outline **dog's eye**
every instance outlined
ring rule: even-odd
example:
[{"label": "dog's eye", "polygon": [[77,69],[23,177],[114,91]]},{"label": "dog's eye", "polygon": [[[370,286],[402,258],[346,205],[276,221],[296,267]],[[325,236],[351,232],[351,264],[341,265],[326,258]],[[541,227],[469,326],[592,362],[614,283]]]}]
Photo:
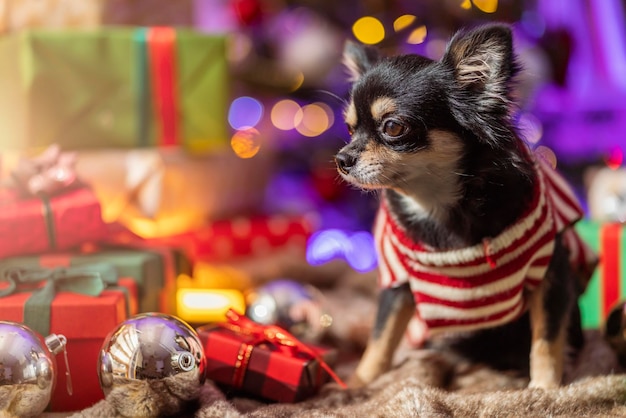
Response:
[{"label": "dog's eye", "polygon": [[399,122],[395,120],[387,120],[383,126],[383,131],[387,136],[392,137],[398,137],[402,135],[405,131],[405,126]]}]

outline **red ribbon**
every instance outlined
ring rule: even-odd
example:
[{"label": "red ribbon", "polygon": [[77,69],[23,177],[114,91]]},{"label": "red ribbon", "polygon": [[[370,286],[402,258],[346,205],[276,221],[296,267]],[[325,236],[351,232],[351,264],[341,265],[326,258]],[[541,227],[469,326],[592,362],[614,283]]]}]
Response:
[{"label": "red ribbon", "polygon": [[254,341],[241,346],[235,366],[236,370],[233,379],[235,387],[241,387],[245,376],[245,372],[254,346],[264,342],[267,342],[278,347],[285,347],[297,353],[303,353],[318,361],[321,367],[343,388],[347,387],[345,383],[338,377],[318,353],[300,341],[294,336],[280,327],[271,325],[268,326],[257,323],[231,309],[226,312],[227,323],[222,324],[222,326],[236,333],[252,337]]},{"label": "red ribbon", "polygon": [[175,66],[176,58],[176,30],[169,27],[152,27],[148,33],[148,46],[150,67],[156,110],[161,126],[159,145],[168,146],[178,144],[178,109],[176,85],[176,70]]}]

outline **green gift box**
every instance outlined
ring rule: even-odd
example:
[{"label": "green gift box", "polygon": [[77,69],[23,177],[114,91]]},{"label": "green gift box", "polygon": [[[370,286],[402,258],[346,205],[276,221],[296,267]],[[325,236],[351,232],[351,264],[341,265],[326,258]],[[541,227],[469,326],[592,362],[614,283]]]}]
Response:
[{"label": "green gift box", "polygon": [[55,253],[33,256],[24,256],[7,258],[0,260],[0,271],[10,267],[18,267],[22,268],[86,266],[105,263],[112,265],[115,269],[118,277],[125,277],[133,279],[137,283],[138,293],[138,308],[140,312],[160,312],[171,313],[175,312],[175,281],[178,273],[174,253],[164,248],[146,249],[118,248],[106,248],[95,252],[81,253]]},{"label": "green gift box", "polygon": [[225,36],[204,34],[191,30],[164,27],[136,28],[109,27],[92,30],[36,30],[20,32],[0,38],[0,150],[38,148],[57,143],[65,149],[124,148],[166,145],[179,145],[195,153],[203,153],[225,145],[230,139],[227,117],[229,94],[229,78]]},{"label": "green gift box", "polygon": [[620,302],[626,300],[626,233],[625,235],[626,224],[601,222],[589,220],[582,220],[576,224],[576,228],[581,237],[600,257],[600,261],[587,287],[585,292],[579,300],[581,312],[583,327],[588,328],[598,328],[602,326],[613,308]]}]

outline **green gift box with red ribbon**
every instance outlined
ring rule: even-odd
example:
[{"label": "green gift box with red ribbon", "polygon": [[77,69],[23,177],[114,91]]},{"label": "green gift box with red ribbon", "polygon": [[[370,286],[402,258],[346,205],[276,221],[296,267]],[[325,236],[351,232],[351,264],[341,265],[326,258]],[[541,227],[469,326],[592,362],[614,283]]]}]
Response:
[{"label": "green gift box with red ribbon", "polygon": [[176,29],[168,27],[106,27],[92,30],[39,30],[25,31],[0,38],[0,150],[32,148],[42,148],[55,142],[65,149],[124,148],[179,145],[195,153],[209,152],[228,144],[230,137],[227,119],[229,92],[229,77],[225,36],[199,33],[190,29]]},{"label": "green gift box with red ribbon", "polygon": [[626,224],[600,222],[585,219],[578,222],[575,226],[581,237],[600,256],[600,261],[584,293],[579,301],[581,312],[583,327],[588,328],[598,328],[602,327],[612,308],[616,306],[618,302],[626,300]]}]

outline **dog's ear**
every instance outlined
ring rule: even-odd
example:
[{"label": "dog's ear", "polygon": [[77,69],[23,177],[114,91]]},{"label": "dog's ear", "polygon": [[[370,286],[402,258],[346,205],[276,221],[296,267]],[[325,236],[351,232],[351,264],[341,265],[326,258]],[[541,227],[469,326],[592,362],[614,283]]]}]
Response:
[{"label": "dog's ear", "polygon": [[353,82],[356,81],[380,59],[380,52],[374,47],[368,46],[349,41],[345,42],[343,54],[343,63],[346,67],[349,73],[349,81]]},{"label": "dog's ear", "polygon": [[507,26],[499,24],[492,24],[465,31],[458,32],[451,40],[440,62],[452,70],[457,88],[451,91],[451,110],[459,122],[493,147],[501,147],[512,140],[508,130],[512,99],[512,81],[518,70],[513,51],[513,43],[511,29]]},{"label": "dog's ear", "polygon": [[508,92],[509,83],[516,70],[516,66],[513,54],[512,36],[511,29],[507,26],[499,24],[493,24],[466,31],[461,31],[456,33],[449,43],[442,61],[453,67],[455,78],[460,86],[474,91],[487,93],[491,95],[498,95],[505,99]]}]

